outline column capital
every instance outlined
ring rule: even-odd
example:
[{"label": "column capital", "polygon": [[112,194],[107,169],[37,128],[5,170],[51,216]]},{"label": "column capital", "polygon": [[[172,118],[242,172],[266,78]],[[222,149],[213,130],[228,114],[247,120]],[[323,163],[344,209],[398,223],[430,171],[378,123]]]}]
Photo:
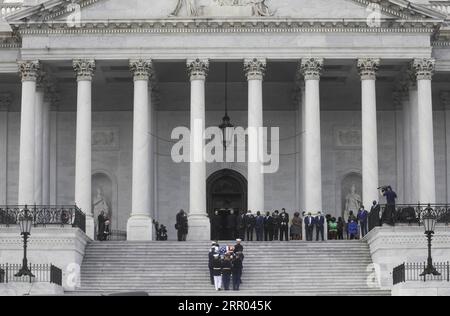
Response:
[{"label": "column capital", "polygon": [[148,81],[152,76],[153,78],[153,64],[151,59],[146,60],[142,59],[131,59],[129,62],[130,71],[132,72],[134,79],[134,81],[142,80],[146,80]]},{"label": "column capital", "polygon": [[8,111],[10,106],[12,102],[12,94],[9,92],[5,92],[7,93],[0,93],[0,112]]},{"label": "column capital", "polygon": [[244,60],[244,71],[247,78],[247,80],[263,80],[266,70],[267,63],[265,58],[250,58]]},{"label": "column capital", "polygon": [[380,63],[380,59],[378,58],[361,58],[357,60],[357,65],[361,79],[362,80],[376,80],[376,74],[379,68]]},{"label": "column capital", "polygon": [[423,58],[419,59],[414,59],[412,63],[412,66],[413,74],[417,80],[431,80],[435,69],[435,59],[433,58]]},{"label": "column capital", "polygon": [[209,59],[204,59],[196,58],[198,59],[187,60],[187,66],[188,74],[190,78],[191,82],[193,80],[205,80],[208,74],[209,70]]},{"label": "column capital", "polygon": [[95,60],[93,59],[74,59],[73,62],[73,68],[77,77],[78,82],[79,81],[85,80],[90,82],[93,78],[96,67]]},{"label": "column capital", "polygon": [[39,61],[19,61],[18,63],[19,71],[21,76],[22,82],[27,81],[36,81],[38,76],[38,73],[40,69],[40,65]]},{"label": "column capital", "polygon": [[300,64],[300,68],[305,80],[320,80],[320,78],[323,68],[324,63],[324,59],[322,58],[305,58],[307,59],[302,59]]},{"label": "column capital", "polygon": [[450,91],[441,91],[440,94],[441,105],[442,104],[444,110],[450,110]]}]

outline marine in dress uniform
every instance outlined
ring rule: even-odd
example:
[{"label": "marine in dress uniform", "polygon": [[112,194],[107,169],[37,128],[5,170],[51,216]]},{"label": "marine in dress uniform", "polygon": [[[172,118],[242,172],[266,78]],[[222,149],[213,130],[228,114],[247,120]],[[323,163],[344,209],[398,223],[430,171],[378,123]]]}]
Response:
[{"label": "marine in dress uniform", "polygon": [[215,289],[216,291],[220,291],[222,287],[222,261],[220,258],[219,254],[214,254],[213,265],[214,281]]},{"label": "marine in dress uniform", "polygon": [[225,291],[228,291],[230,287],[231,278],[232,270],[232,264],[231,257],[230,255],[226,255],[225,258],[222,263],[222,278],[223,286]]},{"label": "marine in dress uniform", "polygon": [[240,287],[241,282],[242,283],[241,279],[243,267],[243,256],[242,252],[237,252],[233,260],[232,265],[232,269],[233,289],[235,291],[239,291]]}]

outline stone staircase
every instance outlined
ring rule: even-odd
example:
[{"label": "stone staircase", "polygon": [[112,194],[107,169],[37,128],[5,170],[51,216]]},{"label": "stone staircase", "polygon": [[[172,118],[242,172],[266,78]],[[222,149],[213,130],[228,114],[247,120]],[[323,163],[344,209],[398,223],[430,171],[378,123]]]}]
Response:
[{"label": "stone staircase", "polygon": [[382,295],[390,295],[390,291],[384,291],[368,285],[371,281],[371,259],[368,246],[365,242],[353,241],[331,242],[321,243],[287,242],[263,242],[243,243],[245,255],[243,281],[240,292],[216,292],[209,282],[209,271],[207,266],[209,243],[201,242],[93,242],[88,245],[81,269],[81,288],[73,294],[84,295],[96,295],[120,292],[144,291],[152,295],[198,296],[221,295],[273,296],[286,295],[357,295],[361,296]]}]

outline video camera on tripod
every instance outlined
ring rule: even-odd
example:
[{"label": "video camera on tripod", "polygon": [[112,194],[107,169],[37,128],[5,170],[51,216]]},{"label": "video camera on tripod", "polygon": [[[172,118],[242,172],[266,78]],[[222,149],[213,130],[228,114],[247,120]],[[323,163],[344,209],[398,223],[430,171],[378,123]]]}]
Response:
[{"label": "video camera on tripod", "polygon": [[382,186],[377,188],[379,191],[380,189],[380,191],[383,195],[386,191],[391,190],[392,190],[392,186],[388,185],[386,186]]}]

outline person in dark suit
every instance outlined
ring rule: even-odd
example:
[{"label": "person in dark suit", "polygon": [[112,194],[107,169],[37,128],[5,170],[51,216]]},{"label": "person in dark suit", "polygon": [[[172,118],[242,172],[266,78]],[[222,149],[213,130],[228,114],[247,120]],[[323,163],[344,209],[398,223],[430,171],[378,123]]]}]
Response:
[{"label": "person in dark suit", "polygon": [[256,233],[257,241],[263,241],[264,227],[264,218],[258,210],[257,214],[255,227]]},{"label": "person in dark suit", "polygon": [[280,212],[280,241],[283,241],[284,237],[286,241],[289,241],[289,215],[283,207],[281,214]]},{"label": "person in dark suit", "polygon": [[214,256],[213,263],[212,262],[213,267],[214,279],[214,283],[216,291],[220,291],[222,287],[222,259],[221,261],[220,256],[217,252]]},{"label": "person in dark suit", "polygon": [[314,220],[311,213],[307,213],[309,214],[304,218],[305,229],[306,233],[306,240],[308,241],[312,241],[313,239],[314,221]]},{"label": "person in dark suit", "polygon": [[317,217],[315,218],[316,236],[316,241],[319,241],[319,233],[321,236],[322,241],[324,241],[324,229],[326,221],[324,216],[323,216],[321,212],[319,212]]},{"label": "person in dark suit", "polygon": [[246,232],[245,218],[246,214],[245,211],[241,211],[239,215],[236,218],[236,226],[238,230],[238,238],[242,240],[245,240],[245,230]]},{"label": "person in dark suit", "polygon": [[383,224],[388,224],[386,225],[394,226],[395,224],[394,220],[394,216],[396,204],[397,195],[393,190],[391,186],[388,186],[383,195],[386,199],[386,208],[383,213]]},{"label": "person in dark suit", "polygon": [[280,221],[279,211],[278,210],[274,210],[276,211],[272,214],[273,230],[273,239],[275,240],[279,240]]},{"label": "person in dark suit", "polygon": [[256,222],[255,216],[252,214],[251,210],[249,210],[245,218],[246,230],[247,237],[247,241],[253,241],[253,233],[255,228]]},{"label": "person in dark suit", "polygon": [[380,217],[381,206],[379,205],[377,201],[373,201],[373,204],[370,211],[369,216],[368,223],[369,227],[369,231],[370,231],[374,228],[380,226],[382,226],[382,223]]},{"label": "person in dark suit", "polygon": [[104,211],[100,211],[102,212],[98,215],[98,232],[97,237],[99,241],[103,241],[106,240],[105,233],[104,235],[105,229],[105,223],[107,220],[106,216]]},{"label": "person in dark suit", "polygon": [[359,211],[358,210],[357,218],[359,222],[361,229],[361,238],[363,238],[368,232],[368,214],[367,209],[366,211],[363,205]]},{"label": "person in dark suit", "polygon": [[188,219],[187,215],[184,210],[180,210],[176,217],[176,223],[175,228],[177,229],[177,233],[178,241],[186,241],[187,236],[188,232]]},{"label": "person in dark suit", "polygon": [[264,240],[267,241],[273,241],[273,229],[274,231],[273,224],[273,219],[269,212],[267,212],[265,217],[264,220]]}]

